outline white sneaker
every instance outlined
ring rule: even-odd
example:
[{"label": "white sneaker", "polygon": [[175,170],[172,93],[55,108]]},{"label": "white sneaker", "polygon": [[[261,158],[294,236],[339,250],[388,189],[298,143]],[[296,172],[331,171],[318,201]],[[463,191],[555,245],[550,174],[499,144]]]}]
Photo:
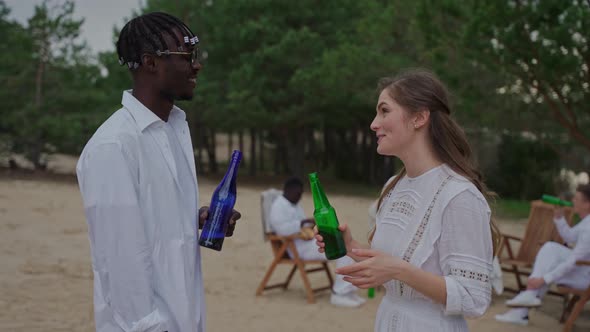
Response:
[{"label": "white sneaker", "polygon": [[528,325],[528,316],[522,317],[522,315],[518,312],[514,310],[511,310],[503,314],[501,314],[495,315],[495,319],[498,321],[507,323],[511,323],[520,325],[524,326]]},{"label": "white sneaker", "polygon": [[355,295],[354,293],[342,294],[331,293],[330,303],[336,306],[345,307],[359,307],[362,303],[356,299],[353,295]]},{"label": "white sneaker", "polygon": [[512,307],[536,307],[541,306],[541,300],[536,296],[535,292],[531,291],[523,291],[516,296],[512,299],[506,301],[506,305]]}]

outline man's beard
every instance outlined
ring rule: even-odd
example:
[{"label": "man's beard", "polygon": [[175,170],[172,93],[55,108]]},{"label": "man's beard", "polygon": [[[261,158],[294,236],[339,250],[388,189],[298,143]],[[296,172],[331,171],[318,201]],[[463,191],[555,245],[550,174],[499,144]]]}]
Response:
[{"label": "man's beard", "polygon": [[191,95],[181,95],[175,98],[175,100],[180,101],[190,101],[194,98],[194,94],[189,94]]}]

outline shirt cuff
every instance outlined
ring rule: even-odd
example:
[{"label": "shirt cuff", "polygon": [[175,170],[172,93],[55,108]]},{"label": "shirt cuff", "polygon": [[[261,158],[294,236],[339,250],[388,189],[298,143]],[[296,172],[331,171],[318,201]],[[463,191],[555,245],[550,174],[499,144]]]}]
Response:
[{"label": "shirt cuff", "polygon": [[461,294],[458,287],[456,280],[449,276],[444,277],[445,280],[447,297],[446,298],[446,304],[444,310],[444,315],[458,315],[462,313],[462,307]]}]

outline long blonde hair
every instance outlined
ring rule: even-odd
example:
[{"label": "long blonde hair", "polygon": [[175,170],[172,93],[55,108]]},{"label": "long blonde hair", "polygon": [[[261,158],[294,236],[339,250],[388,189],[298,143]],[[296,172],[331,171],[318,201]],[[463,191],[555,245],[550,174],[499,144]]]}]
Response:
[{"label": "long blonde hair", "polygon": [[[430,141],[438,158],[456,172],[471,181],[484,196],[489,201],[494,199],[495,195],[487,189],[482,175],[477,168],[473,159],[472,152],[464,132],[450,115],[451,111],[448,99],[448,93],[445,87],[433,73],[422,69],[414,69],[403,72],[397,76],[384,78],[379,81],[378,88],[379,92],[386,90],[393,99],[405,110],[410,113],[415,113],[426,109],[430,111],[430,124],[428,130]],[[402,168],[397,175],[383,190],[378,202],[377,209],[379,210],[384,197],[391,191],[406,173],[405,168]],[[500,232],[492,216],[490,223],[494,253],[499,246]],[[374,227],[369,234],[369,242],[373,238],[375,231]]]}]

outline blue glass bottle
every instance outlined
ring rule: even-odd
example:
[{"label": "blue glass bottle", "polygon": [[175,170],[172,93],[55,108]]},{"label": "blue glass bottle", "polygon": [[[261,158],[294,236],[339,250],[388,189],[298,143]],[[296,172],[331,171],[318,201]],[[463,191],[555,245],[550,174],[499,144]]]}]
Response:
[{"label": "blue glass bottle", "polygon": [[223,243],[229,222],[236,199],[236,187],[237,171],[243,154],[238,150],[234,150],[232,155],[230,164],[224,177],[214,192],[210,203],[208,217],[203,226],[199,240],[201,246],[221,251]]}]

